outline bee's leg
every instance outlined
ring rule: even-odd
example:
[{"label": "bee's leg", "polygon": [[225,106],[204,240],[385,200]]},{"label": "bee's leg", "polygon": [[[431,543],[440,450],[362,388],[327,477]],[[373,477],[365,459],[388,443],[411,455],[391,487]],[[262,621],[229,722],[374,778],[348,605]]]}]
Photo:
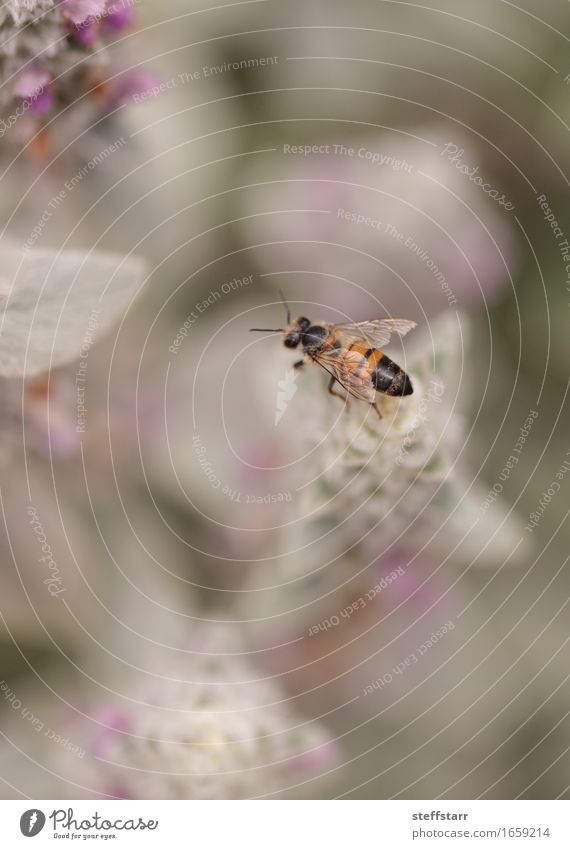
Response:
[{"label": "bee's leg", "polygon": [[350,403],[348,397],[341,393],[334,391],[334,386],[337,380],[332,375],[328,386],[328,390],[330,394],[343,400],[346,404],[347,410],[350,406]]},{"label": "bee's leg", "polygon": [[379,419],[382,420],[383,418],[379,408],[378,407],[376,402],[374,402],[370,404],[373,407],[377,414]]},{"label": "bee's leg", "polygon": [[305,360],[303,359],[298,361],[293,364],[293,368],[296,370],[303,368],[305,364]]}]

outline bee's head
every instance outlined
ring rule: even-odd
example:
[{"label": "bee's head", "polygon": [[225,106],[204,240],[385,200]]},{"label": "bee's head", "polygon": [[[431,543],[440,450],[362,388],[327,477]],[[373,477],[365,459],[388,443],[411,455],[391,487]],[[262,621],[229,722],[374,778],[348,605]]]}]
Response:
[{"label": "bee's head", "polygon": [[303,335],[307,329],[311,326],[311,322],[303,314],[291,321],[291,314],[288,303],[283,296],[283,292],[279,291],[283,304],[287,318],[287,322],[284,328],[280,327],[271,329],[264,327],[251,327],[253,331],[259,333],[283,333],[283,343],[286,348],[296,348],[303,339]]},{"label": "bee's head", "polygon": [[289,348],[296,348],[302,340],[303,335],[311,323],[308,318],[301,316],[292,321],[288,304],[285,299],[282,292],[279,292],[286,311],[286,318],[287,320],[285,328],[276,329],[258,328],[251,328],[255,332],[284,332],[284,345]]},{"label": "bee's head", "polygon": [[306,317],[300,316],[290,323],[286,328],[284,332],[284,345],[289,348],[295,348],[298,346],[302,339],[303,334],[311,324],[310,320]]}]

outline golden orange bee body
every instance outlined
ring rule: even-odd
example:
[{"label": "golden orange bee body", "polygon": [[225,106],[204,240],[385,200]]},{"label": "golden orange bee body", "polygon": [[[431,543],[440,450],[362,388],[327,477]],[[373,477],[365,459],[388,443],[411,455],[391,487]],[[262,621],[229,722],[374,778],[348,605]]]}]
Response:
[{"label": "golden orange bee body", "polygon": [[301,346],[304,357],[294,365],[299,368],[312,361],[323,367],[331,376],[329,390],[332,394],[339,395],[334,389],[335,382],[339,383],[350,395],[370,403],[381,418],[376,402],[376,392],[392,396],[406,396],[412,394],[413,388],[410,379],[403,369],[382,351],[380,346],[387,345],[393,332],[403,336],[416,325],[414,321],[399,319],[386,319],[344,324],[334,324],[323,322],[312,323],[307,317],[301,316],[291,321],[289,310],[285,301],[287,312],[287,327],[268,332],[284,332],[283,343],[288,348],[295,349]]}]

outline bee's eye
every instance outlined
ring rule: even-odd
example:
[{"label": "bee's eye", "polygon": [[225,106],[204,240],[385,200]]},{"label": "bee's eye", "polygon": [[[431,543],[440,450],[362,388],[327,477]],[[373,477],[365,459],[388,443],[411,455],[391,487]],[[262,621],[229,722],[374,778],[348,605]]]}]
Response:
[{"label": "bee's eye", "polygon": [[287,334],[284,340],[284,345],[289,348],[293,348],[297,347],[300,341],[300,332],[294,331]]}]

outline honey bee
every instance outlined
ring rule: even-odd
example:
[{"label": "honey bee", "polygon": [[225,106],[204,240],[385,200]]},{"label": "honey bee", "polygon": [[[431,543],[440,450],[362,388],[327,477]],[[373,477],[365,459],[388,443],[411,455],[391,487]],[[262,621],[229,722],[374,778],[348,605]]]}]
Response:
[{"label": "honey bee", "polygon": [[323,367],[330,375],[328,392],[348,402],[344,395],[335,390],[336,382],[357,399],[368,402],[382,419],[381,413],[376,403],[376,392],[392,396],[407,396],[413,393],[411,380],[402,368],[383,352],[380,348],[388,344],[393,333],[403,336],[416,326],[415,322],[402,319],[385,319],[342,324],[314,322],[302,315],[292,320],[288,304],[281,295],[286,310],[287,324],[285,328],[273,329],[252,328],[252,332],[282,332],[285,347],[295,349],[301,346],[304,357],[293,365],[298,370],[309,362],[314,362]]}]

